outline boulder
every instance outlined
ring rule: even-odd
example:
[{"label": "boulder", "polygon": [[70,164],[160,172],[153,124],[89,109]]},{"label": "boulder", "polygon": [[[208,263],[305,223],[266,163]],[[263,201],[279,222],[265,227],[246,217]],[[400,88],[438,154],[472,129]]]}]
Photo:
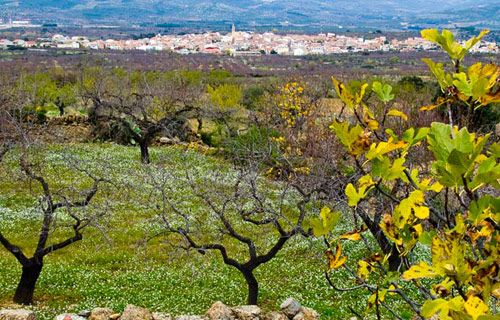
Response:
[{"label": "boulder", "polygon": [[172,320],[172,316],[170,314],[164,313],[155,312],[151,315],[153,316],[153,320]]},{"label": "boulder", "polygon": [[152,312],[149,309],[136,306],[132,305],[127,305],[120,318],[120,320],[153,320]]},{"label": "boulder", "polygon": [[263,320],[289,320],[289,319],[283,312],[279,311],[271,311],[273,312],[268,312],[268,313],[264,315]]},{"label": "boulder", "polygon": [[316,311],[310,308],[305,307],[301,307],[300,311],[293,317],[293,320],[318,320],[320,316],[319,315]]},{"label": "boulder", "polygon": [[116,320],[121,317],[121,314],[119,313],[115,313],[117,314],[113,314],[109,316],[109,319],[112,320]]},{"label": "boulder", "polygon": [[33,311],[21,309],[14,309],[16,310],[10,309],[12,310],[6,309],[8,310],[0,310],[0,320],[38,320],[37,316]]},{"label": "boulder", "polygon": [[205,318],[209,320],[230,320],[232,317],[232,310],[220,301],[218,301],[212,305],[207,311],[205,314]]},{"label": "boulder", "polygon": [[170,144],[174,143],[171,141],[173,140],[167,137],[160,137],[159,140],[160,143],[163,144]]},{"label": "boulder", "polygon": [[92,310],[88,320],[109,320],[109,317],[116,313],[112,310],[107,308],[96,308]]},{"label": "boulder", "polygon": [[54,320],[85,320],[87,319],[83,317],[76,314],[64,313],[66,314],[62,314],[55,317]]},{"label": "boulder", "polygon": [[254,305],[244,305],[246,306],[241,306],[233,307],[232,310],[236,318],[243,320],[257,320],[259,319],[262,312],[260,308],[258,306]]},{"label": "boulder", "polygon": [[87,310],[83,310],[79,312],[78,315],[82,317],[88,318],[91,314],[91,311]]},{"label": "boulder", "polygon": [[287,317],[292,318],[301,310],[301,306],[299,302],[294,298],[288,298],[281,304],[280,308],[281,310]]},{"label": "boulder", "polygon": [[182,316],[177,316],[173,319],[176,320],[204,320],[204,318],[203,316],[195,315],[180,315]]}]

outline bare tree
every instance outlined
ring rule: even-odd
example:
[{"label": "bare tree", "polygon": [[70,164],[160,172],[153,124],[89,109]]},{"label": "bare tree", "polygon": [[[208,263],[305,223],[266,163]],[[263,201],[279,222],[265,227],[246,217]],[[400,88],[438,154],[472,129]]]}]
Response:
[{"label": "bare tree", "polygon": [[18,101],[14,81],[12,81],[13,75],[5,71],[0,77],[0,162],[7,153],[14,145],[16,138],[16,132],[15,127],[16,121],[13,121],[15,116],[13,112],[15,109],[14,107]]},{"label": "bare tree", "polygon": [[118,124],[121,132],[130,137],[139,145],[141,152],[141,159],[143,163],[150,163],[150,158],[148,149],[155,137],[162,133],[173,136],[180,135],[185,138],[188,132],[186,116],[189,112],[196,111],[202,96],[204,88],[200,73],[192,72],[178,72],[164,73],[113,71],[100,71],[99,76],[105,79],[95,79],[91,83],[88,79],[84,82],[93,86],[83,85],[85,89],[84,95],[92,101],[96,120],[113,121]]},{"label": "bare tree", "polygon": [[[7,234],[10,230],[0,230],[0,243],[15,257],[22,267],[22,274],[14,296],[14,302],[21,304],[32,304],[36,284],[42,270],[44,257],[55,251],[60,250],[83,239],[83,229],[90,226],[98,219],[107,213],[107,209],[84,210],[91,202],[101,188],[102,183],[109,181],[95,175],[81,162],[65,154],[61,154],[67,166],[74,172],[79,174],[79,182],[83,184],[91,181],[91,187],[79,189],[75,183],[70,183],[65,186],[61,187],[61,182],[52,183],[49,173],[43,169],[43,164],[46,160],[39,148],[33,144],[23,146],[22,154],[17,160],[13,157],[9,161],[17,164],[17,171],[27,180],[25,184],[37,197],[39,202],[37,209],[41,214],[40,232],[32,255],[28,257],[26,250],[8,240]],[[73,235],[62,240],[58,237],[53,238],[54,243],[50,243],[51,236],[59,229],[69,228],[73,229]]]},{"label": "bare tree", "polygon": [[273,259],[289,240],[296,236],[310,236],[312,231],[304,229],[304,221],[308,214],[307,205],[312,199],[312,195],[303,193],[298,189],[289,184],[274,183],[269,181],[252,168],[233,170],[228,171],[221,168],[209,168],[202,174],[186,168],[184,176],[177,176],[162,167],[156,167],[160,170],[149,168],[145,185],[149,186],[151,193],[150,208],[154,210],[167,235],[177,235],[181,242],[181,247],[187,250],[193,249],[202,254],[211,251],[219,252],[225,264],[235,268],[244,276],[248,289],[247,304],[257,305],[259,285],[254,273],[257,268]]}]

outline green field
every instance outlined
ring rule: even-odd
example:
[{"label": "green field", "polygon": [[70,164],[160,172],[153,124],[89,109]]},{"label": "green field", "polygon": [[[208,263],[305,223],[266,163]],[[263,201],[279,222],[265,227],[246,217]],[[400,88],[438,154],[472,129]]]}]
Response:
[{"label": "green field", "polygon": [[[87,187],[89,182],[65,166],[65,157],[69,156],[91,164],[92,169],[110,177],[114,185],[105,187],[98,195],[89,210],[101,210],[105,205],[110,212],[100,223],[101,230],[91,228],[84,230],[84,240],[46,257],[44,267],[35,292],[35,309],[43,319],[49,319],[60,313],[104,306],[120,311],[129,303],[147,307],[155,311],[169,312],[174,315],[203,313],[215,301],[220,300],[229,305],[246,304],[246,283],[238,271],[225,265],[217,252],[210,252],[203,256],[193,251],[187,252],[165,241],[165,237],[158,237],[147,243],[143,240],[161,229],[154,216],[140,200],[147,201],[145,189],[141,189],[141,171],[145,168],[140,163],[139,149],[109,144],[51,145],[43,156],[46,175],[56,188],[78,181],[77,187]],[[256,275],[260,284],[259,301],[264,310],[275,310],[284,299],[291,296],[297,298],[302,304],[316,309],[324,319],[345,319],[351,316],[347,306],[363,311],[365,303],[358,292],[340,294],[329,288],[324,276],[325,265],[324,246],[320,239],[297,238],[288,242],[276,258],[258,268]],[[5,160],[0,185],[0,228],[6,237],[25,250],[32,250],[38,235],[41,219],[37,209],[36,186],[29,186],[14,164],[15,153]],[[186,164],[192,170],[208,175],[215,171],[231,173],[231,166],[219,160],[173,147],[151,149],[153,162],[161,163],[161,168],[182,174]],[[20,266],[11,254],[0,249],[0,306],[9,307],[21,270]],[[336,283],[340,286],[349,286],[347,274],[337,273]],[[338,227],[338,233],[349,231],[352,226],[347,218]],[[51,239],[60,239],[71,234],[56,230]],[[268,180],[269,189],[279,188],[279,184]],[[186,196],[186,190],[178,189],[178,197]],[[236,246],[229,249],[242,255]],[[186,204],[196,210],[196,202]],[[346,250],[355,248],[346,243]],[[355,259],[355,252],[350,252],[349,256]],[[65,224],[62,215],[58,223]]]}]

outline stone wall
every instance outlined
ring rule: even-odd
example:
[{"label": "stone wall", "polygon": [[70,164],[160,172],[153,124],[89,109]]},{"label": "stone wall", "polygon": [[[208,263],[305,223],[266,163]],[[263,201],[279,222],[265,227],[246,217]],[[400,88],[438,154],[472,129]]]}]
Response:
[{"label": "stone wall", "polygon": [[[167,313],[151,312],[149,309],[131,305],[127,305],[123,312],[119,313],[107,308],[97,308],[90,311],[83,311],[78,314],[62,314],[55,317],[54,320],[319,320],[319,314],[313,309],[302,306],[298,301],[293,298],[287,298],[281,305],[279,311],[273,311],[265,313],[257,306],[253,305],[236,306],[231,308],[225,305],[220,301],[215,303],[208,309],[204,315],[187,315],[173,316]],[[21,309],[13,310],[0,310],[0,320],[38,320],[37,316],[33,311]]]}]

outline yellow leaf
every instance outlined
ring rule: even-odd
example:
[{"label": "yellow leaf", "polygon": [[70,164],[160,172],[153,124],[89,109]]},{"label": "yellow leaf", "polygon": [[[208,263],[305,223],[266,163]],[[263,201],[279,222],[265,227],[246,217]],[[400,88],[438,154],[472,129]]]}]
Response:
[{"label": "yellow leaf", "polygon": [[354,98],[353,96],[345,86],[345,85],[341,83],[333,77],[332,78],[334,85],[337,93],[339,97],[346,105],[349,109],[353,110],[354,108]]},{"label": "yellow leaf", "polygon": [[437,102],[436,104],[428,106],[421,107],[420,110],[421,111],[429,111],[441,106],[442,105],[452,100],[450,99],[445,99],[441,97],[440,97]]},{"label": "yellow leaf", "polygon": [[423,228],[421,224],[416,224],[418,225],[414,225],[413,227],[418,236],[420,236],[423,232]]},{"label": "yellow leaf", "polygon": [[479,298],[475,296],[470,296],[464,305],[464,308],[469,315],[472,316],[473,320],[477,320],[479,316],[487,314],[489,310],[488,306]]},{"label": "yellow leaf", "polygon": [[442,310],[446,312],[442,312],[446,314],[449,308],[448,306],[449,302],[447,300],[443,299],[437,299],[435,300],[428,300],[424,302],[421,313],[423,317],[428,318],[429,318],[433,317],[436,313],[437,312]]},{"label": "yellow leaf", "polygon": [[485,220],[480,223],[481,227],[482,226],[481,230],[478,235],[486,238],[489,238],[491,235],[495,230],[495,229],[491,223]]},{"label": "yellow leaf", "polygon": [[375,120],[369,120],[365,122],[368,128],[369,128],[374,131],[379,129],[379,123]]},{"label": "yellow leaf", "polygon": [[378,144],[374,143],[370,146],[370,150],[366,153],[365,157],[369,160],[376,158],[380,159],[378,160],[383,160],[382,155],[383,155],[392,151],[406,147],[409,144],[403,141],[400,141],[396,143],[393,143],[393,139],[392,137],[386,142],[381,142],[377,145]]},{"label": "yellow leaf", "polygon": [[438,182],[433,183],[435,184],[430,184],[432,180],[431,178],[424,179],[420,182],[417,181],[419,180],[414,178],[414,180],[417,185],[421,190],[426,191],[433,191],[437,193],[441,192],[441,190],[445,187]]},{"label": "yellow leaf", "polygon": [[359,104],[360,104],[364,95],[366,91],[366,89],[369,85],[366,83],[362,85],[361,89],[360,94],[356,93],[356,103]]},{"label": "yellow leaf", "polygon": [[495,290],[492,292],[492,295],[498,299],[500,299],[500,288]]},{"label": "yellow leaf", "polygon": [[405,121],[409,120],[408,119],[407,115],[400,111],[396,110],[390,110],[387,114],[387,116],[394,116],[402,118]]},{"label": "yellow leaf", "polygon": [[480,99],[481,105],[487,105],[494,102],[500,102],[500,90],[498,90],[495,94],[489,93],[488,93],[485,95]]},{"label": "yellow leaf", "polygon": [[[392,284],[389,286],[389,291],[393,291],[397,290],[397,287]],[[396,293],[394,292],[389,292],[389,295],[396,295]]]},{"label": "yellow leaf", "polygon": [[337,269],[341,267],[345,262],[347,258],[348,257],[341,257],[342,250],[341,245],[340,243],[337,243],[335,255],[329,247],[326,252],[326,253],[328,260],[330,269]]},{"label": "yellow leaf", "polygon": [[374,185],[373,178],[371,177],[372,176],[368,174],[362,177],[358,180],[358,187],[360,188],[365,187],[369,187]]},{"label": "yellow leaf", "polygon": [[433,278],[439,276],[440,276],[439,272],[434,268],[423,261],[421,261],[418,265],[414,265],[409,269],[403,273],[402,278],[405,280],[409,280],[423,278]]},{"label": "yellow leaf", "polygon": [[361,261],[358,261],[358,268],[357,273],[360,278],[364,280],[366,280],[369,276],[370,274],[373,270],[374,269],[372,265],[367,262],[363,260],[359,260]]},{"label": "yellow leaf", "polygon": [[359,193],[354,186],[355,185],[350,184],[345,188],[345,193],[348,199],[348,205],[352,207],[356,207],[358,205],[359,201],[365,198],[369,191],[372,191],[374,183],[370,175],[366,175],[361,178],[358,181]]},{"label": "yellow leaf", "polygon": [[382,221],[380,224],[381,229],[384,231],[385,235],[391,239],[394,243],[400,246],[403,242],[403,240],[399,238],[399,232],[400,232],[399,228],[395,225],[393,220],[391,216],[389,214],[385,214],[383,217]]},{"label": "yellow leaf", "polygon": [[402,200],[399,205],[395,208],[393,216],[394,222],[398,228],[403,229],[408,222],[413,220],[412,210],[418,218],[423,217],[427,218],[429,214],[429,209],[423,206],[422,205],[424,201],[425,196],[423,192],[419,190],[414,190],[408,198]]},{"label": "yellow leaf", "polygon": [[360,198],[353,184],[348,184],[345,190],[345,193],[348,199],[348,205],[352,207],[353,207],[357,206],[358,202],[359,202]]},{"label": "yellow leaf", "polygon": [[340,239],[344,239],[353,241],[357,241],[361,240],[361,232],[357,230],[356,230],[343,234],[340,238]]},{"label": "yellow leaf", "polygon": [[430,211],[428,207],[422,206],[416,206],[413,208],[416,217],[422,220],[426,219],[429,217],[429,213]]}]

